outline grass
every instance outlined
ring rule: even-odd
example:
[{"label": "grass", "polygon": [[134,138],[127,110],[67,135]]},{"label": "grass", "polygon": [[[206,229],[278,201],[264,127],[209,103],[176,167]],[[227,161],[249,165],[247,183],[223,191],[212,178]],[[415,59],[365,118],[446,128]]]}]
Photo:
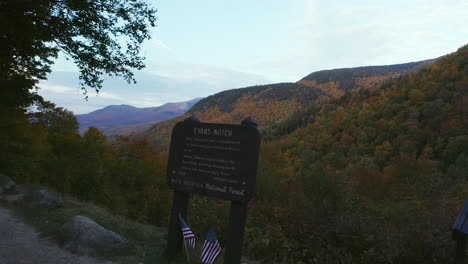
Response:
[{"label": "grass", "polygon": [[[41,233],[42,236],[49,237],[60,245],[63,243],[61,231],[63,225],[73,217],[79,215],[89,217],[102,226],[119,234],[128,239],[134,245],[134,249],[124,252],[120,251],[114,252],[98,253],[92,257],[103,260],[109,260],[117,263],[154,264],[164,263],[177,264],[182,264],[187,262],[183,253],[171,260],[167,259],[164,254],[167,238],[167,228],[142,224],[111,213],[107,210],[99,207],[91,203],[80,201],[70,196],[64,196],[65,205],[63,208],[45,209],[36,209],[26,208],[16,205],[12,205],[2,201],[1,205],[10,209],[21,219],[26,223],[32,226]],[[17,189],[21,192],[29,190],[41,188],[38,186],[21,186]]]},{"label": "grass", "polygon": [[[99,252],[92,256],[103,261],[111,261],[116,263],[135,264],[186,264],[187,261],[184,247],[177,257],[169,259],[164,255],[165,251],[167,239],[167,227],[159,227],[151,225],[142,224],[115,214],[90,202],[81,201],[69,195],[64,195],[65,206],[61,208],[46,209],[36,208],[28,208],[18,205],[14,205],[0,199],[0,206],[8,208],[19,218],[27,224],[33,226],[36,230],[40,232],[41,236],[49,238],[60,246],[63,246],[62,226],[73,217],[79,215],[89,217],[105,228],[113,231],[129,240],[135,247],[131,250],[123,251],[119,250],[112,252]],[[204,238],[198,237],[196,250],[189,248],[190,262],[191,264],[201,263],[199,259]],[[44,187],[37,185],[17,185],[17,192],[24,193],[34,190],[44,189]],[[224,263],[224,251],[215,263]],[[244,259],[244,263],[259,264],[256,262]]]}]

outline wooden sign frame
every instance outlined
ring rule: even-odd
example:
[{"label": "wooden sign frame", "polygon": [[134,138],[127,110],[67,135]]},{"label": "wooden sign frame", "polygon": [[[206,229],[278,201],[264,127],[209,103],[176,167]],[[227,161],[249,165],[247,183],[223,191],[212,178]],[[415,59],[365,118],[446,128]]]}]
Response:
[{"label": "wooden sign frame", "polygon": [[182,236],[179,215],[187,220],[187,215],[190,193],[195,193],[232,201],[231,202],[227,240],[224,257],[224,264],[240,264],[243,238],[247,215],[248,201],[252,198],[255,186],[260,143],[260,134],[254,120],[250,118],[243,120],[241,125],[202,123],[192,116],[181,122],[177,123],[174,128],[172,134],[167,173],[167,184],[174,189],[174,195],[168,232],[168,238],[167,253],[169,257],[174,257],[182,248]]}]

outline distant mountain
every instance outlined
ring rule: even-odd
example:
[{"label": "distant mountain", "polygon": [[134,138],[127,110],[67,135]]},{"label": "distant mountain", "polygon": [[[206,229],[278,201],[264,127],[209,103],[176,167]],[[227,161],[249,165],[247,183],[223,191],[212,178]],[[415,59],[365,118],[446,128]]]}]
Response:
[{"label": "distant mountain", "polygon": [[80,124],[80,132],[84,132],[89,126],[94,126],[100,129],[109,136],[120,134],[128,134],[146,129],[158,122],[172,118],[183,114],[202,98],[196,98],[187,102],[168,103],[158,107],[139,108],[128,105],[111,105],[87,114],[78,115],[76,116]]},{"label": "distant mountain", "polygon": [[206,97],[193,106],[186,114],[154,125],[148,130],[138,134],[135,136],[148,138],[163,151],[167,150],[172,128],[176,123],[194,114],[201,122],[227,123],[239,124],[244,118],[251,117],[256,121],[261,129],[284,125],[284,121],[294,119],[296,114],[316,103],[340,97],[348,90],[359,89],[377,89],[385,82],[409,74],[429,64],[435,60],[427,60],[418,62],[384,66],[371,66],[320,71],[312,73],[295,83],[281,83],[228,90]]}]

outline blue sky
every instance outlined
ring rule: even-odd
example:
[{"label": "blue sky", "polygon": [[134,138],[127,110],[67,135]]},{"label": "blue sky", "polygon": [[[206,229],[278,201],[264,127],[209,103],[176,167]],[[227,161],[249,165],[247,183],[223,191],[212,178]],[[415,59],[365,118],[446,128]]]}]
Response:
[{"label": "blue sky", "polygon": [[468,42],[468,0],[422,1],[417,0],[395,1],[363,1],[249,0],[224,1],[206,0],[193,1],[183,0],[148,1],[158,9],[157,27],[153,31],[152,38],[143,45],[143,54],[147,57],[146,68],[136,74],[138,85],[128,85],[121,79],[110,79],[105,81],[103,90],[97,96],[91,93],[88,101],[84,100],[78,87],[78,76],[75,66],[61,58],[57,61],[48,80],[40,83],[40,92],[45,98],[78,114],[89,112],[113,104],[129,104],[138,107],[156,106],[169,102],[185,101],[197,97],[203,97],[228,89],[278,82],[294,82],[314,71],[336,68],[403,63],[433,58],[451,53]]}]

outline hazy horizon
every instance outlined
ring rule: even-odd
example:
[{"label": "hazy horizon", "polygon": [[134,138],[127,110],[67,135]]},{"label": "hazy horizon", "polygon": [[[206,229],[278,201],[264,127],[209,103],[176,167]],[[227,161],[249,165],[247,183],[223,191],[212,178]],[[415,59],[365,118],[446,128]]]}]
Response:
[{"label": "hazy horizon", "polygon": [[220,3],[216,1],[189,2],[182,4],[176,1],[153,3],[158,10],[157,27],[153,29],[153,38],[143,45],[142,54],[147,58],[145,70],[135,73],[138,84],[129,85],[122,79],[107,79],[98,97],[90,91],[88,101],[84,100],[78,85],[78,74],[74,65],[63,58],[58,59],[47,81],[41,82],[39,93],[45,98],[78,114],[90,112],[109,105],[128,104],[137,107],[158,106],[168,102],[177,102],[190,100],[196,97],[205,97],[224,90],[280,82],[295,82],[312,72],[329,69],[376,65],[398,64],[435,58],[455,51],[467,42],[468,28],[464,19],[468,16],[468,1],[394,1],[390,3],[376,3],[372,1],[350,1],[338,3],[334,2],[295,0],[286,5],[280,1],[238,1],[231,3]]}]

